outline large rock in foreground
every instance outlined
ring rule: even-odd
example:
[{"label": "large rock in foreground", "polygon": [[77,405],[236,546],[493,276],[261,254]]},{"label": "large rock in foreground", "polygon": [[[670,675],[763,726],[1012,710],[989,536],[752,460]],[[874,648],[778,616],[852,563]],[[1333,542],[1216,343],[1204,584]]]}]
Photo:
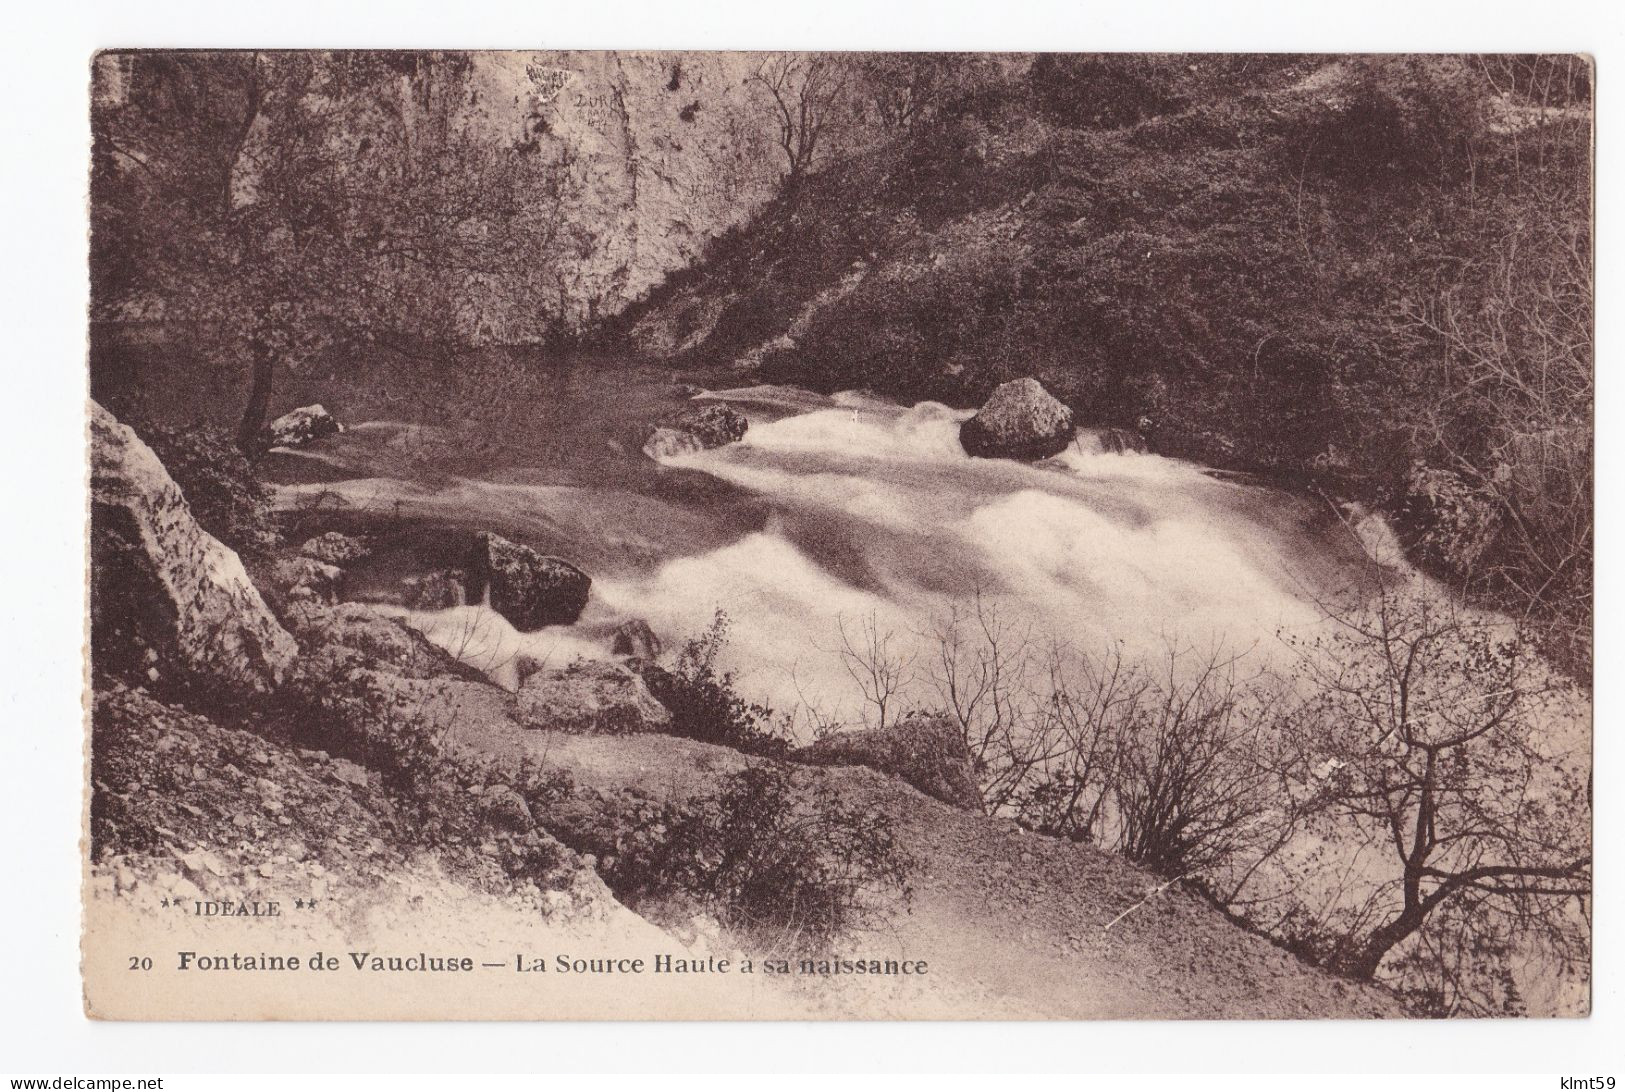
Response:
[{"label": "large rock in foreground", "polygon": [[116,660],[133,652],[147,658],[155,672],[175,671],[191,683],[233,695],[265,693],[279,684],[299,651],[293,637],[278,623],[248,576],[237,554],[198,526],[180,490],[152,450],[102,407],[92,402],[92,595],[93,639],[97,657]]},{"label": "large rock in foreground", "polygon": [[623,734],[667,731],[671,724],[671,713],[656,700],[641,677],[627,666],[614,663],[580,660],[563,669],[538,671],[526,678],[517,695],[519,719],[526,727],[585,734]]},{"label": "large rock in foreground", "polygon": [[524,632],[550,625],[571,624],[578,619],[587,602],[592,580],[575,566],[487,531],[476,535],[467,568],[467,602],[480,603],[489,593],[489,606]]},{"label": "large rock in foreground", "polygon": [[1033,378],[1023,378],[1000,385],[975,415],[961,426],[960,441],[967,453],[975,456],[1020,459],[1038,459],[1058,454],[1070,444],[1074,435],[1073,414],[1069,407],[1053,397]]},{"label": "large rock in foreground", "polygon": [[959,808],[980,813],[984,808],[975,773],[975,768],[961,732],[943,718],[917,714],[887,728],[841,732],[794,751],[789,757],[792,761],[820,766],[864,766],[899,778],[929,796]]},{"label": "large rock in foreground", "polygon": [[480,673],[435,645],[416,630],[371,605],[362,603],[342,603],[331,605],[309,598],[291,603],[285,615],[288,625],[304,647],[307,660],[312,660],[322,651],[347,650],[397,675],[415,679],[484,679]]}]

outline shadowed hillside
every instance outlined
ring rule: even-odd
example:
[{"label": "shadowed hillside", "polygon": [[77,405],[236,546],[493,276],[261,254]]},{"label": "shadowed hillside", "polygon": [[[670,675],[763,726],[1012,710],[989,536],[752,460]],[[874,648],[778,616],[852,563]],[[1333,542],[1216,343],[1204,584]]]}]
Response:
[{"label": "shadowed hillside", "polygon": [[931,102],[887,145],[829,166],[714,243],[699,267],[674,275],[614,327],[647,352],[685,363],[729,361],[764,380],[976,405],[1001,381],[1032,374],[1076,409],[1080,422],[1140,429],[1156,451],[1311,484],[1373,503],[1397,518],[1409,552],[1434,572],[1546,625],[1554,652],[1582,676],[1589,670],[1591,444],[1590,69],[1582,58],[1325,58],[1298,56],[1039,57],[1020,75],[970,84]]}]

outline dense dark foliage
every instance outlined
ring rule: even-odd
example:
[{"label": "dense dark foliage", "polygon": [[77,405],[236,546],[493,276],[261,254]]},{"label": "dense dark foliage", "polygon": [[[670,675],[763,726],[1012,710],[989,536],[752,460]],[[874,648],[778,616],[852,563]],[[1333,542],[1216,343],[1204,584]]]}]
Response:
[{"label": "dense dark foliage", "polygon": [[91,187],[93,328],[104,342],[133,324],[163,324],[200,357],[201,372],[240,367],[248,377],[238,443],[253,448],[283,370],[349,361],[377,347],[399,343],[453,346],[496,340],[511,314],[535,315],[551,284],[551,256],[583,241],[580,225],[565,221],[559,209],[569,184],[570,153],[554,143],[479,141],[454,123],[471,62],[467,54],[238,52],[104,53],[95,64]]}]

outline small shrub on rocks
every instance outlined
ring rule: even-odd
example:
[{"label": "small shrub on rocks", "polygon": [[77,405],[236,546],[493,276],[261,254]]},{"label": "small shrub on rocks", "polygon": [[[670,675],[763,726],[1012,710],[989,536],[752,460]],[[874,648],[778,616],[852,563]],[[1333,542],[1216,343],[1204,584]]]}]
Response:
[{"label": "small shrub on rocks", "polygon": [[752,754],[774,757],[786,754],[790,744],[785,728],[774,720],[771,708],[745,701],[735,690],[732,672],[719,671],[716,660],[727,643],[728,617],[719,609],[710,627],[702,634],[687,641],[672,670],[653,667],[646,669],[645,679],[654,697],[672,713],[671,733],[704,742],[719,744]]},{"label": "small shrub on rocks", "polygon": [[644,899],[687,895],[699,899],[726,927],[754,939],[792,939],[798,947],[824,949],[850,926],[861,923],[873,912],[867,894],[877,888],[908,897],[911,862],[896,846],[891,819],[878,809],[845,803],[823,780],[799,791],[788,768],[763,764],[735,774],[716,794],[668,806],[648,815],[622,837],[618,855],[606,862],[609,883],[623,898]]}]

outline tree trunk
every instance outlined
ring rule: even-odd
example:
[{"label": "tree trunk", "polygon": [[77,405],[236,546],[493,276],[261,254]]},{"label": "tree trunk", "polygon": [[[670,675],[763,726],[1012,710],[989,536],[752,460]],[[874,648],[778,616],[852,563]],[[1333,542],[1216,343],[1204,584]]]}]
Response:
[{"label": "tree trunk", "polygon": [[274,357],[267,346],[257,340],[252,345],[252,370],[250,391],[237,432],[237,446],[247,454],[255,454],[262,445],[261,433],[265,425],[273,390],[274,370]]},{"label": "tree trunk", "polygon": [[1380,927],[1352,954],[1337,961],[1336,968],[1344,974],[1364,980],[1373,980],[1383,959],[1393,947],[1416,932],[1423,924],[1426,914],[1419,906],[1410,906],[1389,922]]}]

